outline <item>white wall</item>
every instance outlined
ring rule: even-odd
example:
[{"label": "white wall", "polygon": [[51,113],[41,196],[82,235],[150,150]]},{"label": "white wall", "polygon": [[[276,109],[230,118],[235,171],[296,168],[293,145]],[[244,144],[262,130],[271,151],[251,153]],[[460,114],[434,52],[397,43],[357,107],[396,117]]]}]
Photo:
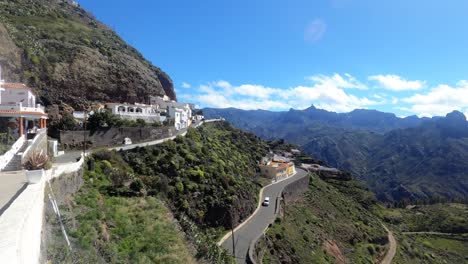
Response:
[{"label": "white wall", "polygon": [[2,99],[1,102],[2,105],[10,105],[14,106],[17,103],[22,102],[23,107],[36,107],[36,98],[29,89],[23,88],[19,88],[13,89],[5,88],[5,91],[1,92]]}]

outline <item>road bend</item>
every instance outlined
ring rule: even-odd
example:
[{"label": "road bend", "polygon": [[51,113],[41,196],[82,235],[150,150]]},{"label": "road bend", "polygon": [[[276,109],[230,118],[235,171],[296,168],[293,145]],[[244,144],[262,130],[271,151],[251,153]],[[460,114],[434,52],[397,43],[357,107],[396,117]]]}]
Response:
[{"label": "road bend", "polygon": [[[270,223],[274,222],[275,216],[275,212],[276,202],[278,201],[277,197],[280,197],[285,186],[302,178],[307,176],[307,171],[296,167],[297,173],[291,177],[265,187],[261,199],[262,202],[266,197],[270,197],[270,205],[266,207],[261,205],[247,221],[241,224],[239,228],[235,228],[234,237],[235,251],[234,256],[240,264],[246,263],[246,258],[251,241],[259,237],[263,233]],[[222,242],[222,246],[230,253],[233,254],[233,241],[231,235]]]}]

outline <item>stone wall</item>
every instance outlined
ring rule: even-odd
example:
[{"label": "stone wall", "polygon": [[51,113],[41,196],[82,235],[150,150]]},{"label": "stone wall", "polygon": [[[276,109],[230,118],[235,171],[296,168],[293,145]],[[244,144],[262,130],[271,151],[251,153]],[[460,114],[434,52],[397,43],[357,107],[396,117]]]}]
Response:
[{"label": "stone wall", "polygon": [[283,199],[286,204],[289,204],[295,201],[303,194],[308,190],[310,178],[309,176],[308,176],[291,183],[284,188],[282,193]]},{"label": "stone wall", "polygon": [[[58,206],[59,206],[61,215],[67,217],[71,216],[66,214],[67,210],[73,202],[72,197],[84,184],[83,175],[83,171],[81,168],[80,170],[62,175],[62,176],[54,178],[50,181],[50,187],[46,183],[45,190],[46,194],[44,198],[44,217],[41,235],[40,256],[39,263],[46,263],[48,259],[47,251],[49,247],[52,247],[56,244],[60,244],[62,249],[66,250],[67,246],[66,241],[60,228],[58,217],[49,198],[49,194],[55,199]],[[52,188],[53,192],[53,197],[50,188]],[[71,230],[65,230],[68,232]]]},{"label": "stone wall", "polygon": [[132,141],[132,143],[154,140],[173,136],[177,133],[174,127],[128,127],[124,128],[110,128],[106,130],[99,130],[94,132],[88,131],[60,131],[60,143],[64,149],[81,148],[83,145],[84,137],[84,133],[86,133],[86,141],[87,147],[99,147],[123,144],[124,138],[129,137]]}]

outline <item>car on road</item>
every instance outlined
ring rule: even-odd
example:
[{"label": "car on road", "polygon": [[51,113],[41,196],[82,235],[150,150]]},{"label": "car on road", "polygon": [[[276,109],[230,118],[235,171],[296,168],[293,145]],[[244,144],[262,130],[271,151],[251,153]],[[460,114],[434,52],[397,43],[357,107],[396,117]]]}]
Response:
[{"label": "car on road", "polygon": [[270,198],[269,197],[265,197],[265,198],[262,204],[264,206],[269,206],[270,200]]}]

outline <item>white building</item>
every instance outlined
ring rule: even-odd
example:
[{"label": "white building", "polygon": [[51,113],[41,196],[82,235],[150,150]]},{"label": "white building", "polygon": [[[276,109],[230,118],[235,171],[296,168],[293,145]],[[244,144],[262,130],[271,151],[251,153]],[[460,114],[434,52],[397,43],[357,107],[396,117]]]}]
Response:
[{"label": "white building", "polygon": [[19,83],[6,83],[0,80],[0,117],[9,118],[9,127],[13,130],[14,136],[19,137],[25,134],[28,129],[39,128],[45,128],[48,117],[43,106],[36,103],[36,97],[29,86]]},{"label": "white building", "polygon": [[182,103],[171,100],[167,96],[161,97],[154,96],[150,96],[150,101],[151,105],[155,106],[162,111],[165,109],[169,119],[174,120],[174,125],[177,130],[188,128],[191,124],[192,120],[192,105],[187,103]]},{"label": "white building", "polygon": [[202,115],[193,115],[192,120],[196,121],[200,121],[204,119],[204,116]]},{"label": "white building", "polygon": [[163,122],[166,120],[166,116],[161,115],[161,110],[155,105],[137,104],[115,103],[108,103],[104,106],[108,109],[115,115],[121,118],[132,120],[141,119],[147,122]]}]

